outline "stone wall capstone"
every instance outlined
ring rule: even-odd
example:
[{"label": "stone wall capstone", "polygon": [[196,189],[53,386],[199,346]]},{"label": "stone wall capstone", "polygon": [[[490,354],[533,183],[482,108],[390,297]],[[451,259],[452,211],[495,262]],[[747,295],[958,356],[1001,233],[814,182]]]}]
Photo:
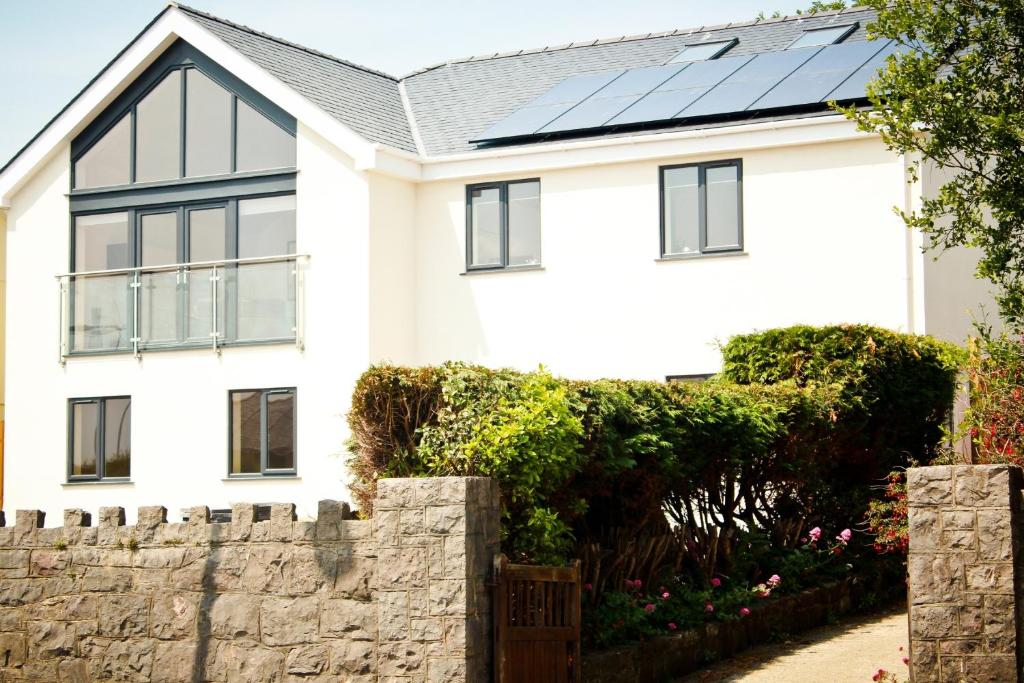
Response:
[{"label": "stone wall capstone", "polygon": [[388,681],[398,683],[483,680],[488,672],[491,639],[488,583],[499,536],[499,497],[496,483],[486,478],[450,478],[381,480],[372,520],[351,520],[344,503],[321,501],[316,521],[296,520],[294,504],[272,504],[269,521],[258,521],[253,504],[233,504],[230,523],[211,523],[207,507],[191,508],[185,522],[168,524],[164,507],[139,507],[137,525],[126,526],[123,508],[100,508],[97,527],[90,526],[90,515],[82,510],[66,510],[62,527],[44,528],[44,514],[33,510],[17,510],[15,526],[0,528],[0,680],[82,683],[101,679],[153,683],[263,681],[296,683]]},{"label": "stone wall capstone", "polygon": [[955,681],[1004,683],[1021,680],[1021,618],[1022,577],[1020,532],[1023,476],[1019,468],[1007,465],[926,466],[908,470],[908,525],[909,529],[908,590],[910,626],[911,680],[917,683]]}]

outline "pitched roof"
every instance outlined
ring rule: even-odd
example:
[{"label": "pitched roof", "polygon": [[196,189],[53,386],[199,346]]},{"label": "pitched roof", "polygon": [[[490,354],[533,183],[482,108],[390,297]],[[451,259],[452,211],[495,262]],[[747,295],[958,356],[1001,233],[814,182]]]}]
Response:
[{"label": "pitched roof", "polygon": [[428,155],[444,155],[471,151],[477,147],[469,141],[493,124],[569,76],[588,73],[664,64],[686,45],[709,40],[738,39],[739,43],[729,51],[729,55],[746,55],[785,48],[807,29],[858,22],[860,27],[844,41],[866,40],[865,25],[875,17],[874,10],[853,8],[843,11],[673,31],[665,33],[587,41],[541,49],[462,59],[438,65],[407,76],[403,82],[419,135]]},{"label": "pitched roof", "polygon": [[384,144],[404,151],[417,152],[409,121],[404,109],[397,79],[384,73],[325,54],[179,4],[179,9],[256,64],[320,107],[333,117],[370,141]]}]

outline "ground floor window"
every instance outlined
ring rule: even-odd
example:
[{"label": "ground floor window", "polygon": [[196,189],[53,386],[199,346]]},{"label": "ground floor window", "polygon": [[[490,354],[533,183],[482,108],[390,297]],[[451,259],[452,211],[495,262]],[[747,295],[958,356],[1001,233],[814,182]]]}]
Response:
[{"label": "ground floor window", "polygon": [[116,397],[78,398],[69,400],[68,480],[127,479],[130,475],[131,445],[131,397]]},{"label": "ground floor window", "polygon": [[229,471],[231,475],[271,475],[294,474],[296,470],[295,453],[295,406],[296,392],[294,388],[239,390],[229,392]]}]

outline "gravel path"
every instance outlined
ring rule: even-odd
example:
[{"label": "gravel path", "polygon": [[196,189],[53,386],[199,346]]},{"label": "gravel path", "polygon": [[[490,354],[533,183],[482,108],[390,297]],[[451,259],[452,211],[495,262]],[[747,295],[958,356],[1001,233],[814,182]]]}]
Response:
[{"label": "gravel path", "polygon": [[787,641],[750,649],[729,660],[694,673],[675,683],[822,683],[870,683],[872,675],[880,668],[896,673],[902,681],[908,677],[908,669],[901,659],[907,655],[908,631],[906,610],[901,609],[860,617],[800,634]]}]

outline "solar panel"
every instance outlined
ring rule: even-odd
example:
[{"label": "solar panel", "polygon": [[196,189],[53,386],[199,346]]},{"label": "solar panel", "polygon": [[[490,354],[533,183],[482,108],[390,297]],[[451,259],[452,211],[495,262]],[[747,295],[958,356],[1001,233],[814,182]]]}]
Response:
[{"label": "solar panel", "polygon": [[822,48],[806,48],[759,54],[708,92],[708,93],[675,116],[674,118],[704,116],[740,112],[745,110],[770,89],[818,52]]},{"label": "solar panel", "polygon": [[751,60],[751,56],[732,56],[709,61],[692,63],[617,116],[609,121],[607,125],[613,125],[668,120],[698,98]]},{"label": "solar panel", "polygon": [[860,41],[856,42],[832,45],[824,48],[750,106],[749,109],[765,109],[812,104],[819,102],[888,44],[887,42]]},{"label": "solar panel", "polygon": [[596,127],[600,126],[683,69],[686,65],[678,64],[661,66],[645,67],[628,70],[617,78],[572,109],[542,128],[539,132],[556,132]]},{"label": "solar panel", "polygon": [[526,105],[495,124],[478,136],[475,140],[491,140],[532,134],[622,74],[618,71],[572,76],[562,81]]},{"label": "solar panel", "polygon": [[847,101],[866,98],[866,86],[868,82],[874,79],[878,72],[885,64],[887,57],[895,53],[905,53],[910,49],[895,42],[891,42],[831,92],[821,98],[821,102],[832,101]]}]

